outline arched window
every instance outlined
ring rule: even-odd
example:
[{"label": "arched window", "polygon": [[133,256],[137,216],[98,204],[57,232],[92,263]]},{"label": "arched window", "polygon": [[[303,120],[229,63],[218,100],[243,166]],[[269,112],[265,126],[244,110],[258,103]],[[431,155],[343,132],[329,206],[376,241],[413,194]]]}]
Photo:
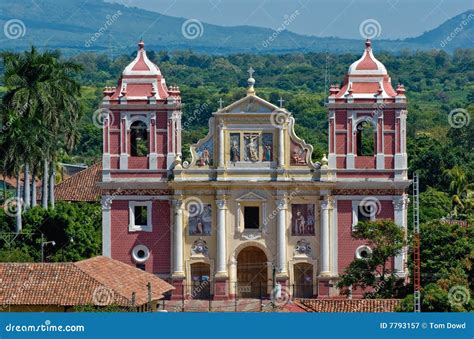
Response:
[{"label": "arched window", "polygon": [[357,125],[357,156],[373,156],[375,153],[375,130],[372,124],[368,121],[363,121]]},{"label": "arched window", "polygon": [[131,156],[146,156],[148,153],[147,130],[147,127],[145,123],[141,121],[135,121],[131,126],[130,138],[131,152]]}]

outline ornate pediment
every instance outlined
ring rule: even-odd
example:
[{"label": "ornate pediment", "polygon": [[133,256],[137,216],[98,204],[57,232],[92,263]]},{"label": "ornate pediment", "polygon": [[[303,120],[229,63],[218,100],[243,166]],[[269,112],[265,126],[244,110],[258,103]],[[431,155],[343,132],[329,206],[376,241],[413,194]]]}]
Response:
[{"label": "ornate pediment", "polygon": [[193,144],[190,148],[192,159],[190,164],[186,162],[186,164],[183,163],[183,167],[186,168],[194,167],[207,168],[213,167],[215,164],[215,159],[216,155],[214,141],[214,118],[209,119],[209,131],[207,135],[204,139],[199,140],[197,144]]},{"label": "ornate pediment", "polygon": [[264,197],[256,193],[252,192],[248,192],[236,199],[236,201],[265,201],[268,200]]},{"label": "ornate pediment", "polygon": [[280,108],[265,100],[257,96],[253,95],[249,95],[235,102],[230,105],[219,110],[218,113],[268,113],[270,114],[276,111],[286,111]]}]

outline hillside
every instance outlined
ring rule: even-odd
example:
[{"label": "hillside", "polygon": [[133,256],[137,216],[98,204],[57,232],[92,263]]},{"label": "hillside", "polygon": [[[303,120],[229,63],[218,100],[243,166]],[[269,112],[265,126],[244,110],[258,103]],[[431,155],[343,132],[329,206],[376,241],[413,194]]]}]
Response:
[{"label": "hillside", "polygon": [[451,50],[458,48],[474,47],[474,10],[469,10],[454,17],[448,20],[444,23],[436,28],[425,33],[418,37],[407,39],[404,41],[430,46],[437,49],[444,48]]},{"label": "hillside", "polygon": [[[23,50],[32,44],[40,47],[61,48],[65,54],[73,54],[80,51],[94,51],[105,52],[110,55],[120,54],[133,48],[139,38],[144,38],[149,48],[157,50],[179,50],[188,49],[209,54],[223,54],[243,52],[273,53],[297,51],[305,52],[316,51],[345,52],[358,52],[361,41],[328,37],[305,36],[282,30],[273,41],[269,40],[276,31],[270,29],[247,26],[224,27],[203,23],[186,25],[188,29],[183,35],[182,28],[186,19],[168,16],[134,7],[126,7],[120,4],[108,3],[98,0],[79,1],[71,0],[44,0],[32,2],[28,0],[17,0],[13,3],[0,2],[0,25],[16,39],[2,38],[2,49],[15,50]],[[416,38],[400,41],[378,40],[379,49],[395,52],[405,49],[417,49],[440,48],[441,37],[445,37],[459,25],[462,19],[462,14],[446,22],[436,29]],[[472,26],[468,24],[463,32],[457,36],[452,43],[446,45],[446,51],[452,51],[458,47],[470,46],[474,40]],[[21,22],[11,22],[5,26],[9,20],[21,20]],[[472,11],[463,14],[467,19]]]}]

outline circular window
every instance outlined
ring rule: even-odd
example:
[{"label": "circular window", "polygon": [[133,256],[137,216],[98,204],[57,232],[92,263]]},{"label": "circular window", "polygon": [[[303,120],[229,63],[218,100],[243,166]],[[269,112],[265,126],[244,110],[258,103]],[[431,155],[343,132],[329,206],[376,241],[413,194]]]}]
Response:
[{"label": "circular window", "polygon": [[365,259],[369,258],[372,253],[372,249],[369,247],[365,245],[361,246],[359,246],[356,250],[356,258],[359,259]]},{"label": "circular window", "polygon": [[147,261],[150,255],[150,251],[149,250],[146,246],[142,245],[138,245],[133,248],[132,253],[133,260],[137,263],[143,263]]}]

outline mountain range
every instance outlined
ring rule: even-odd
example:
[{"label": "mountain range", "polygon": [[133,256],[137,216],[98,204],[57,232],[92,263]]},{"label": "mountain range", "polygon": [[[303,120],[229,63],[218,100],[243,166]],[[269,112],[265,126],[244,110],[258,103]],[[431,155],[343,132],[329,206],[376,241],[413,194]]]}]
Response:
[{"label": "mountain range", "polygon": [[[315,52],[327,51],[332,52],[360,52],[361,41],[356,39],[343,39],[335,37],[320,37],[296,34],[286,29],[277,31],[267,28],[247,26],[224,27],[166,15],[120,4],[94,0],[81,1],[73,0],[16,0],[0,2],[0,24],[3,28],[3,37],[0,32],[1,50],[23,50],[33,45],[43,48],[61,48],[65,54],[73,54],[86,51],[102,52],[110,54],[128,53],[140,38],[144,39],[148,49],[161,50],[175,50],[190,49],[201,53],[216,54],[243,53],[247,52],[260,53]],[[458,48],[468,48],[474,46],[474,10],[469,10],[446,21],[438,27],[415,38],[409,38],[402,40],[386,40],[376,39],[377,50],[384,50],[395,53],[405,49],[413,50],[442,49],[451,52]]]}]

